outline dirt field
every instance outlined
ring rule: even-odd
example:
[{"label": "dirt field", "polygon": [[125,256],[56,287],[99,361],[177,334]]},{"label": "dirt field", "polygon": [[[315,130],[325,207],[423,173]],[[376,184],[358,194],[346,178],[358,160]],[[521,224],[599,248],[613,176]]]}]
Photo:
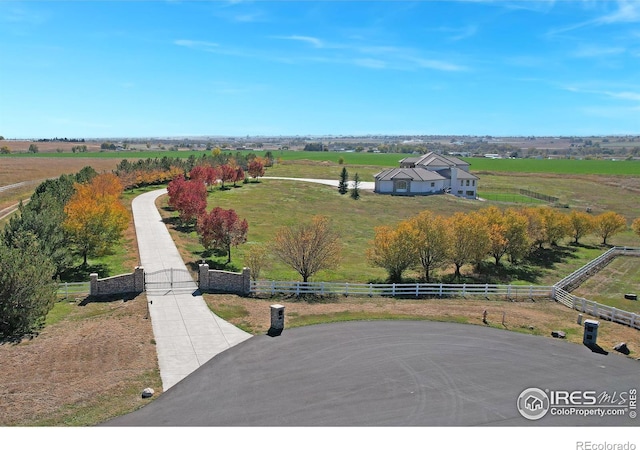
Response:
[{"label": "dirt field", "polygon": [[151,323],[147,316],[146,296],[142,295],[132,300],[114,300],[109,302],[61,304],[68,314],[63,320],[44,328],[39,336],[17,344],[4,342],[0,347],[0,426],[31,425],[66,425],[79,426],[97,423],[139,407],[148,401],[141,398],[143,388],[152,387],[158,394],[162,390]]}]

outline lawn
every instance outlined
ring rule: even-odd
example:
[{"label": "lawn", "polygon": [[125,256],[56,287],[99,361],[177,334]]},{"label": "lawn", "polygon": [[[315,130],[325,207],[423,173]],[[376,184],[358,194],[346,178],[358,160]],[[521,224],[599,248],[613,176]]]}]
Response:
[{"label": "lawn", "polygon": [[581,297],[623,310],[640,314],[640,301],[629,300],[624,298],[624,294],[629,293],[640,294],[640,258],[628,256],[619,256],[604,268],[581,284],[582,285],[572,292],[575,295]]},{"label": "lawn", "polygon": [[[170,228],[185,260],[194,269],[203,258],[215,268],[238,271],[244,266],[244,258],[251,245],[268,243],[277,228],[309,220],[315,215],[327,215],[342,237],[343,249],[341,266],[335,270],[321,272],[311,280],[361,283],[384,282],[387,273],[382,269],[373,267],[367,262],[365,254],[374,236],[375,226],[396,225],[399,221],[412,216],[425,209],[447,216],[459,211],[468,212],[486,207],[492,202],[481,202],[448,196],[406,197],[385,196],[363,191],[361,199],[355,202],[347,195],[341,196],[335,188],[312,183],[269,179],[255,183],[248,183],[226,190],[217,189],[209,195],[208,209],[218,206],[227,209],[232,208],[249,223],[248,243],[232,249],[232,264],[226,267],[224,256],[211,256],[205,253],[194,231],[180,233],[174,224]],[[506,260],[498,271],[489,262],[480,274],[472,275],[470,266],[463,269],[467,282],[489,282],[549,285],[580,267],[604,251],[598,244],[598,238],[591,236],[584,239],[581,246],[563,246],[534,253],[519,266],[510,266]],[[259,276],[263,279],[299,280],[301,276],[277,261],[271,261]],[[610,242],[620,245],[635,245],[636,239],[631,231],[614,237]],[[174,223],[175,214],[166,207],[167,197],[158,200],[163,207],[162,214]],[[406,281],[419,280],[420,272],[406,271]]]}]

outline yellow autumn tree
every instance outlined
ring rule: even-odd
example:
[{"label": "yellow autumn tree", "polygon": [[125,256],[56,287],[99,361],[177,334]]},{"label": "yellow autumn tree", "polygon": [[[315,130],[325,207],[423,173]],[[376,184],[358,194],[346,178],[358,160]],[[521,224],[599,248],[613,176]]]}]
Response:
[{"label": "yellow autumn tree", "polygon": [[432,211],[425,210],[416,216],[408,220],[413,236],[413,245],[418,259],[423,269],[426,282],[430,282],[430,276],[433,270],[444,266],[447,262],[450,243],[450,235],[447,222],[444,217],[436,215]]},{"label": "yellow autumn tree", "polygon": [[121,237],[129,222],[129,213],[119,200],[123,188],[117,176],[113,174],[103,174],[95,177],[90,183],[82,184],[75,183],[75,192],[65,207],[66,218],[63,225],[69,234],[72,244],[77,254],[83,257],[83,265],[86,265],[88,256],[100,256],[109,252],[112,247]]},{"label": "yellow autumn tree", "polygon": [[593,217],[589,214],[585,212],[573,210],[569,215],[569,220],[571,231],[572,236],[574,239],[574,244],[579,244],[579,239],[591,233],[594,229],[594,221]]},{"label": "yellow autumn tree", "polygon": [[388,274],[389,281],[394,283],[402,281],[402,276],[403,272],[414,264],[416,259],[414,241],[414,234],[408,221],[402,221],[397,227],[383,226],[376,227],[374,239],[371,243],[366,253],[368,262],[373,266],[382,268],[386,270]]},{"label": "yellow autumn tree", "polygon": [[461,268],[464,264],[469,263],[479,264],[486,256],[489,250],[489,234],[487,222],[482,213],[457,213],[448,218],[448,224],[451,231],[450,261],[455,265],[455,277],[459,279],[461,276]]},{"label": "yellow autumn tree", "polygon": [[596,233],[603,239],[602,245],[607,245],[607,239],[623,231],[627,228],[627,223],[625,217],[613,211],[607,211],[595,217],[595,225],[594,225]]}]

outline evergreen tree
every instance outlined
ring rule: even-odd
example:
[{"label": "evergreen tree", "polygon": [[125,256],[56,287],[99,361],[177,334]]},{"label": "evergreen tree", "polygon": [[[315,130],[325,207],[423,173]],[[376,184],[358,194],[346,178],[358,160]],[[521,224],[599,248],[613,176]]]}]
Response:
[{"label": "evergreen tree", "polygon": [[340,177],[338,188],[339,193],[343,195],[347,193],[348,189],[348,173],[346,167],[343,167],[341,172]]},{"label": "evergreen tree", "polygon": [[52,277],[55,271],[54,265],[48,257],[41,253],[39,244],[32,234],[24,234],[18,248],[10,247],[0,243],[0,338],[18,338],[32,333],[42,326],[47,314],[54,305],[57,287]]},{"label": "evergreen tree", "polygon": [[357,200],[360,198],[360,194],[359,190],[360,180],[358,173],[355,173],[353,180],[353,188],[350,195],[352,199]]}]

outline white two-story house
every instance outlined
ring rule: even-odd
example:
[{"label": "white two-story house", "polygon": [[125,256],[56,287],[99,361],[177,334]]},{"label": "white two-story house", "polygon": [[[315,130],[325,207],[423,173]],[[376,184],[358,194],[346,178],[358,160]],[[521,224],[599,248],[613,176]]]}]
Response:
[{"label": "white two-story house", "polygon": [[441,155],[431,152],[417,157],[410,157],[400,160],[400,168],[388,169],[382,171],[375,175],[375,187],[374,192],[383,194],[406,195],[424,195],[450,193],[456,196],[475,200],[477,196],[478,177],[469,173],[469,163],[455,157]]}]

